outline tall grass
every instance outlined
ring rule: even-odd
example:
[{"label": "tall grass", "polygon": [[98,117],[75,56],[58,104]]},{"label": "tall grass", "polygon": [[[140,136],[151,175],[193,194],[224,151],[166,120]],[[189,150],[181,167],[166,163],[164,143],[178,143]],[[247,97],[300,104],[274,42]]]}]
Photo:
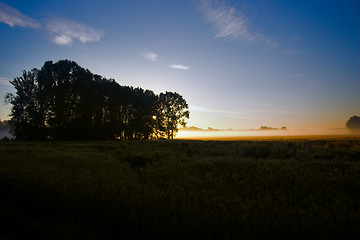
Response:
[{"label": "tall grass", "polygon": [[165,141],[56,142],[0,142],[0,237],[21,238],[25,237],[71,239],[262,239],[355,239],[360,237],[359,225],[360,219],[360,139],[354,138],[342,140],[237,141],[193,141],[187,140]]}]

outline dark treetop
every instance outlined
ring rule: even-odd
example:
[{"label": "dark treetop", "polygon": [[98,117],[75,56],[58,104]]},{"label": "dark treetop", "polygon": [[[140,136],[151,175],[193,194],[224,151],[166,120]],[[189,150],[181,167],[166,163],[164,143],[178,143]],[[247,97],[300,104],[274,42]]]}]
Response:
[{"label": "dark treetop", "polygon": [[352,116],[346,123],[346,127],[351,131],[358,132],[360,132],[360,117],[358,116]]}]

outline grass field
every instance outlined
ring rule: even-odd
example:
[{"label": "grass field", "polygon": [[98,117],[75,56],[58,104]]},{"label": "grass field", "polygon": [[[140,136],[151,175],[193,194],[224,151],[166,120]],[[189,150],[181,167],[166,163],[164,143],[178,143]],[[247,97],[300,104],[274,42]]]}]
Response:
[{"label": "grass field", "polygon": [[0,142],[0,239],[177,239],[360,239],[360,137],[345,137],[269,138],[217,141],[185,140],[74,142]]}]

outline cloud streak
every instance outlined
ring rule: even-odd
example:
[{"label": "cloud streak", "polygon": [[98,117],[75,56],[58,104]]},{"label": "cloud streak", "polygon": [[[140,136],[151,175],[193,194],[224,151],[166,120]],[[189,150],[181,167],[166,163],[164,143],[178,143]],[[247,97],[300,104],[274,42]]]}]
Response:
[{"label": "cloud streak", "polygon": [[52,42],[58,45],[72,46],[74,41],[78,41],[84,44],[90,42],[96,42],[100,40],[104,36],[104,32],[100,30],[95,29],[84,24],[72,21],[61,19],[52,19],[47,22],[46,27],[47,32],[50,34]]},{"label": "cloud streak", "polygon": [[11,85],[9,81],[11,81],[11,79],[4,77],[0,77],[0,84],[11,86]]},{"label": "cloud streak", "polygon": [[178,64],[174,64],[174,65],[169,66],[174,69],[183,70],[188,70],[189,68],[189,66],[182,65]]},{"label": "cloud streak", "polygon": [[18,10],[4,3],[0,2],[0,22],[2,22],[12,27],[18,26],[28,28],[26,27],[34,28],[38,28],[40,27],[40,23],[35,19],[29,17],[23,14]]},{"label": "cloud streak", "polygon": [[212,113],[216,113],[224,115],[227,115],[228,117],[240,119],[249,119],[258,121],[259,119],[254,116],[254,112],[251,110],[234,111],[230,111],[222,110],[215,109],[192,105],[192,106],[189,107],[190,111],[196,111]]},{"label": "cloud streak", "polygon": [[249,43],[262,42],[269,46],[270,48],[274,48],[278,47],[278,43],[269,39],[262,34],[257,33],[250,30],[250,26],[249,21],[246,15],[241,11],[232,6],[228,5],[223,1],[211,0],[201,0],[201,9],[204,15],[204,18],[213,26],[214,36],[216,38],[222,38],[229,41],[233,41],[237,40]]},{"label": "cloud streak", "polygon": [[141,54],[144,59],[155,62],[158,60],[158,56],[157,54],[153,52],[146,51]]}]

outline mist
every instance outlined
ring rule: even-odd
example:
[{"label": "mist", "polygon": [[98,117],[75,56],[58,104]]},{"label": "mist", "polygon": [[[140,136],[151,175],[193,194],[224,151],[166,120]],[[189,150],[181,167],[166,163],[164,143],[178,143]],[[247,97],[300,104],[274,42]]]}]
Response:
[{"label": "mist", "polygon": [[223,138],[260,137],[275,136],[273,137],[288,136],[315,136],[324,135],[328,136],[351,135],[356,135],[355,133],[351,132],[348,129],[343,128],[339,129],[309,130],[306,129],[298,130],[220,130],[214,131],[202,130],[204,131],[198,130],[193,131],[189,130],[180,130],[176,138],[182,139],[203,138]]},{"label": "mist", "polygon": [[12,135],[10,133],[10,127],[7,126],[5,127],[0,128],[0,140],[6,137],[8,138],[12,138]]}]

